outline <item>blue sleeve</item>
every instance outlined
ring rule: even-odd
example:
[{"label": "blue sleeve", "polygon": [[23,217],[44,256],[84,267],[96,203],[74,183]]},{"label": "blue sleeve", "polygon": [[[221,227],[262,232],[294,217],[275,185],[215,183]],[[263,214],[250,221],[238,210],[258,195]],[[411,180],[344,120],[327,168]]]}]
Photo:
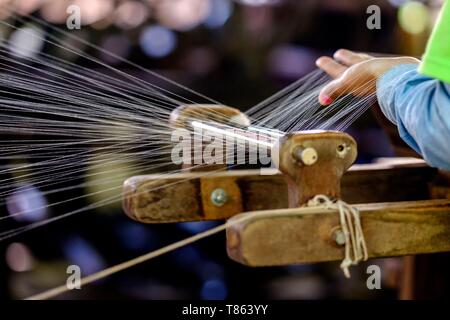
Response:
[{"label": "blue sleeve", "polygon": [[397,126],[401,138],[424,158],[432,166],[450,171],[450,84],[422,75],[418,73],[416,64],[404,64],[394,67],[387,72],[377,81],[377,95],[380,107],[387,118]]}]

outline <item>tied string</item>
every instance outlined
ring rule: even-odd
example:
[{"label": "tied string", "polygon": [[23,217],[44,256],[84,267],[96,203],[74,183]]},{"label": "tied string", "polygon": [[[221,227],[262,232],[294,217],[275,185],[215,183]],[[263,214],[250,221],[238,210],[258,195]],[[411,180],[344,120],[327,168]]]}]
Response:
[{"label": "tied string", "polygon": [[336,200],[334,201],[325,195],[316,195],[314,198],[308,201],[307,206],[311,207],[324,206],[328,209],[338,210],[339,214],[341,228],[345,238],[345,256],[340,266],[343,271],[346,278],[350,278],[349,266],[356,265],[361,261],[365,261],[368,259],[367,248],[361,224],[359,211],[354,207],[341,200]]}]

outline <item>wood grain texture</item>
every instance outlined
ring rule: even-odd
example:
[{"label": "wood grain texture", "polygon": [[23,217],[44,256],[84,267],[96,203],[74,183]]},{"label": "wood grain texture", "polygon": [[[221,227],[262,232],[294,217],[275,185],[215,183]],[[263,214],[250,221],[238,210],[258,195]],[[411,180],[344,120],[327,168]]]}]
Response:
[{"label": "wood grain texture", "polygon": [[[182,221],[191,221],[203,219],[203,212],[200,199],[200,184],[198,179],[184,180],[186,179],[166,179],[162,178],[149,181],[146,178],[137,177],[127,180],[124,184],[124,193],[123,208],[125,213],[133,219],[145,223],[150,223],[158,221],[165,221],[169,222]],[[141,183],[143,179],[145,183]]]},{"label": "wood grain texture", "polygon": [[[200,172],[172,175],[168,176],[160,175],[137,176],[126,180],[124,184],[123,201],[123,208],[126,214],[135,220],[145,223],[163,223],[208,220],[222,220],[245,211],[282,208],[287,206],[287,188],[282,175],[270,176],[260,176],[258,170],[239,170],[214,173],[206,173]],[[211,201],[211,192],[218,188],[224,189],[228,196],[228,201],[221,207],[214,206]]]},{"label": "wood grain texture", "polygon": [[[230,257],[234,260],[249,266],[269,266],[330,261],[343,259],[344,254],[342,246],[338,246],[333,239],[333,231],[340,227],[337,211],[320,209],[290,209],[252,213],[246,213],[246,215],[255,215],[251,219],[232,226],[227,229],[227,250]],[[446,200],[419,201],[358,205],[361,215],[361,220],[370,258],[397,256],[424,253],[450,251],[450,201]],[[241,215],[237,215],[229,220],[239,219]]]},{"label": "wood grain texture", "polygon": [[[272,157],[280,171],[285,174],[288,188],[289,207],[298,207],[304,204],[310,199],[318,194],[322,194],[332,198],[340,198],[340,191],[341,179],[343,175],[355,161],[357,154],[357,149],[355,140],[349,135],[345,133],[336,131],[317,131],[295,132],[282,137],[273,149],[276,155]],[[309,163],[305,162],[301,155],[303,150],[309,150],[315,152],[315,159],[313,163]]]},{"label": "wood grain texture", "polygon": [[[204,220],[214,220],[225,219],[237,214],[243,212],[243,204],[241,191],[237,183],[237,178],[232,176],[227,177],[204,177],[200,178],[201,186],[201,198],[203,209]],[[225,191],[227,195],[227,202],[221,206],[216,206],[211,199],[212,192],[217,189],[220,189]]]},{"label": "wood grain texture", "polygon": [[[288,190],[285,178],[282,174],[261,176],[259,170],[237,170],[233,171],[210,173],[187,173],[166,175],[162,174],[131,177],[124,184],[124,196],[123,203],[124,211],[133,219],[146,223],[156,223],[224,219],[244,211],[251,211],[288,208]],[[437,171],[422,164],[415,165],[398,167],[387,165],[361,165],[355,166],[345,173],[341,182],[341,195],[343,200],[350,203],[359,203],[416,200],[429,199],[428,185],[433,181]],[[228,184],[235,186],[240,190],[235,189],[236,195],[232,211],[228,205],[214,209],[214,213],[205,212],[205,205],[208,201],[211,191],[216,188],[226,188]],[[199,181],[208,178],[207,188]]]}]

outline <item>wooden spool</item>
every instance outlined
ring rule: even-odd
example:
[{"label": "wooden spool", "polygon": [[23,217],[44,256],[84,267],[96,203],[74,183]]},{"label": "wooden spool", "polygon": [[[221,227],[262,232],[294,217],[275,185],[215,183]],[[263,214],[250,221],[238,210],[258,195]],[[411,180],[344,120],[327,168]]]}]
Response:
[{"label": "wooden spool", "polygon": [[[190,135],[191,141],[200,140],[202,145],[206,145],[208,142],[204,140],[203,136],[195,135],[195,129],[193,126],[193,122],[214,123],[218,125],[222,124],[224,125],[242,128],[247,128],[250,124],[250,120],[238,109],[223,105],[205,104],[191,104],[179,106],[171,112],[169,123],[173,130],[178,130],[182,129],[186,130],[186,134]],[[226,170],[226,154],[221,162],[224,164],[207,164],[202,156],[201,159],[196,159],[197,154],[203,155],[204,148],[200,150],[191,149],[191,163],[183,163],[181,168],[193,171],[211,171]]]}]

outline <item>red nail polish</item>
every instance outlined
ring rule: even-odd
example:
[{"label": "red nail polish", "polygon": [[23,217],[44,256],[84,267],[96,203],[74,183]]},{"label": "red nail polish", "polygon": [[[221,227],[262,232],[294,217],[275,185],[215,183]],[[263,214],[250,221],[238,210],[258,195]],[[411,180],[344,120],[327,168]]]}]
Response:
[{"label": "red nail polish", "polygon": [[332,99],[328,96],[326,95],[322,95],[321,98],[321,103],[325,105],[328,105],[332,103]]}]

